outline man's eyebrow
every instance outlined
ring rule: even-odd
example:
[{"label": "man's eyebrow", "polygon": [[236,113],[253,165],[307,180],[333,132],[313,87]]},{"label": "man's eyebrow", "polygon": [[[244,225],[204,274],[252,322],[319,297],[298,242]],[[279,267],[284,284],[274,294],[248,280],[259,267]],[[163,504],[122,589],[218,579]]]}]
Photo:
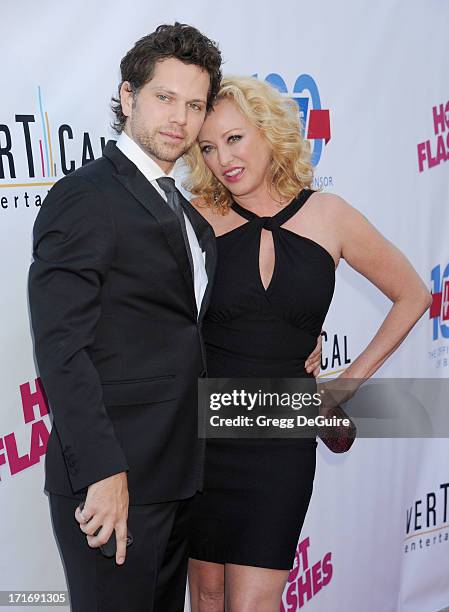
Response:
[{"label": "man's eyebrow", "polygon": [[170,95],[175,96],[177,95],[176,92],[170,90],[162,85],[154,85],[149,87],[151,88],[149,89],[155,90],[159,90]]},{"label": "man's eyebrow", "polygon": [[[155,85],[151,87],[150,88],[150,89],[163,91],[168,94],[176,97],[178,95],[177,93],[172,91],[165,87],[160,85]],[[207,100],[202,98],[195,98],[187,101],[192,102],[200,102],[206,104]]]}]

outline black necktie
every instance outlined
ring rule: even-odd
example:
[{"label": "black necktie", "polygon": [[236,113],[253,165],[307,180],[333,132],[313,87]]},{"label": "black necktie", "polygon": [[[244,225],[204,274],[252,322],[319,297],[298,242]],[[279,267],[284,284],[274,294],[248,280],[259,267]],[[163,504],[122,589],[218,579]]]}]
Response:
[{"label": "black necktie", "polygon": [[194,267],[192,255],[188,238],[183,210],[182,201],[183,197],[176,187],[174,179],[170,177],[162,177],[157,179],[156,178],[158,184],[165,193],[167,198],[167,203],[176,215],[180,224],[183,237],[192,273],[192,278],[194,278]]}]

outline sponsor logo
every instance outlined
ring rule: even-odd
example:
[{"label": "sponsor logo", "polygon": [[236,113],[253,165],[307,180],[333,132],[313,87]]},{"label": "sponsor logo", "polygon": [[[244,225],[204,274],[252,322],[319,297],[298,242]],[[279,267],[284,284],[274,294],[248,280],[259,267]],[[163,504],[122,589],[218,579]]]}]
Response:
[{"label": "sponsor logo", "polygon": [[[0,123],[0,211],[22,208],[34,208],[40,206],[50,187],[60,178],[72,172],[78,167],[86,164],[101,155],[106,142],[104,137],[92,138],[89,132],[76,129],[68,121],[52,122],[49,112],[45,108],[41,88],[38,87],[37,98],[34,104],[34,112],[27,114],[15,114],[8,123]],[[30,111],[34,103],[29,103]],[[25,100],[23,107],[27,108]]]},{"label": "sponsor logo", "polygon": [[443,162],[449,160],[449,100],[445,104],[441,103],[432,107],[433,129],[433,137],[417,144],[418,168],[420,173],[439,165]]},{"label": "sponsor logo", "polygon": [[344,370],[352,361],[349,355],[348,340],[348,336],[339,334],[328,335],[326,331],[321,331],[322,339],[321,374],[326,375],[338,373]]},{"label": "sponsor logo", "polygon": [[429,312],[429,317],[432,323],[432,341],[444,341],[429,351],[429,357],[434,363],[436,368],[447,368],[449,365],[449,342],[444,343],[445,340],[449,340],[449,263],[443,267],[439,264],[434,267],[431,271],[431,283],[432,303]]},{"label": "sponsor logo", "polygon": [[449,542],[448,505],[448,496],[449,482],[447,483],[441,483],[435,490],[428,492],[420,498],[413,501],[406,510],[405,523],[405,532],[403,552],[405,554],[429,548],[438,544]]},{"label": "sponsor logo", "polygon": [[[49,410],[45,394],[39,378],[34,381],[35,391],[28,382],[21,384],[20,389],[22,413],[24,425],[16,430],[0,437],[0,481],[5,475],[7,467],[9,472],[8,476],[13,476],[35,465],[46,452],[49,435],[49,428],[47,427]],[[21,444],[22,440],[26,440],[25,444]]]},{"label": "sponsor logo", "polygon": [[309,557],[310,538],[308,537],[299,542],[297,547],[293,569],[290,572],[280,608],[280,612],[288,612],[295,611],[300,608],[304,607],[306,603],[316,596],[320,590],[329,584],[333,576],[332,553],[328,552],[320,559],[312,562]]},{"label": "sponsor logo", "polygon": [[[303,127],[303,135],[311,142],[312,148],[311,161],[315,169],[318,165],[323,153],[324,146],[328,144],[331,138],[330,113],[329,109],[323,109],[319,89],[315,80],[310,74],[302,74],[298,76],[290,91],[285,81],[282,76],[276,73],[271,73],[266,76],[264,80],[276,88],[283,94],[287,95],[293,99],[298,106],[300,116]],[[314,178],[314,187],[334,188],[333,176],[322,176],[316,175]],[[258,77],[258,73],[252,76]]]}]

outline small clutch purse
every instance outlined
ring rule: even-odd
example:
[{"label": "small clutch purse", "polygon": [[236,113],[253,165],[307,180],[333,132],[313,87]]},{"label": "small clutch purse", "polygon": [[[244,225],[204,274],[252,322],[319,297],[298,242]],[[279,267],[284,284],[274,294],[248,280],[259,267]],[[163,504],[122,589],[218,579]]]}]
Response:
[{"label": "small clutch purse", "polygon": [[318,435],[326,446],[334,453],[343,453],[348,451],[351,447],[356,437],[357,428],[353,421],[349,418],[343,409],[338,404],[336,406],[329,408],[326,414],[326,419],[329,419],[335,416],[340,419],[348,419],[350,423],[347,426],[342,424],[336,425],[325,425],[318,427]]}]

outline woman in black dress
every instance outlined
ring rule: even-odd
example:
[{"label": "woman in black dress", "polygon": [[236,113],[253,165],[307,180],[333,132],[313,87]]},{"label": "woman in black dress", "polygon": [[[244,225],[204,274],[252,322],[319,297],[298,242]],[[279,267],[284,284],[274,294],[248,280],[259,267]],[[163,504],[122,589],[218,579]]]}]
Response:
[{"label": "woman in black dress", "polygon": [[[336,195],[311,190],[313,177],[308,144],[301,136],[297,105],[267,84],[250,77],[224,79],[215,106],[206,119],[197,142],[186,158],[191,171],[188,188],[200,198],[192,202],[211,224],[217,237],[218,261],[212,299],[203,326],[209,377],[262,378],[311,377],[305,366],[306,358],[315,346],[334,292],[335,270],[341,257],[367,278],[395,303],[373,340],[341,376],[356,379],[365,379],[373,374],[402,341],[430,304],[429,292],[404,255],[389,242],[360,213]],[[204,491],[194,498],[189,573],[192,611],[213,610],[277,612],[311,496],[315,471],[316,439],[208,439],[206,446]],[[291,486],[294,473],[296,486]]]}]

